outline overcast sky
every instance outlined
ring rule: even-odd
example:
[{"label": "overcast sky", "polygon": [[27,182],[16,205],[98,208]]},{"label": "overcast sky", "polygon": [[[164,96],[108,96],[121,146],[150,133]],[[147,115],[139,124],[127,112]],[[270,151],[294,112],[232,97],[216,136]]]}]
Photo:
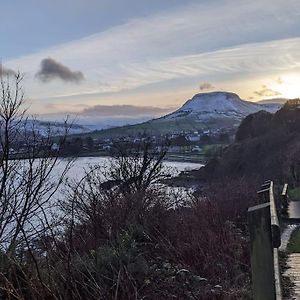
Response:
[{"label": "overcast sky", "polygon": [[85,116],[99,112],[100,116],[122,118],[156,116],[173,110],[196,93],[217,90],[224,90],[238,93],[244,99],[255,101],[265,98],[300,96],[300,4],[300,0],[261,0],[257,1],[239,0],[207,0],[201,1],[153,0],[5,0],[1,2],[0,34],[1,38],[0,53],[4,73],[19,70],[25,74],[24,88],[33,113],[50,114],[78,113]]}]

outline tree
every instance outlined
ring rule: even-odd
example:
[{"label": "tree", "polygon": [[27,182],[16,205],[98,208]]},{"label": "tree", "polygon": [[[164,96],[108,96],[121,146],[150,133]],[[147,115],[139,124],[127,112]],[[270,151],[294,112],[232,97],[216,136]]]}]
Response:
[{"label": "tree", "polygon": [[[26,253],[35,261],[33,246],[35,239],[53,230],[49,209],[54,206],[53,196],[58,189],[70,165],[69,163],[61,172],[56,171],[56,176],[55,180],[51,177],[58,161],[59,150],[54,157],[51,150],[53,130],[50,126],[46,132],[39,132],[36,120],[29,120],[26,116],[26,110],[22,85],[23,76],[19,73],[0,77],[0,145],[1,149],[0,154],[0,256],[6,263],[2,266],[0,280],[1,287],[0,298],[13,298],[23,299],[22,291],[25,285],[30,286],[29,276],[20,271],[18,262]],[[36,266],[33,277],[44,287],[37,263]],[[22,153],[17,153],[11,149],[17,143],[22,140]],[[66,124],[64,135],[59,139],[59,144],[64,143],[68,128]]]},{"label": "tree", "polygon": [[86,137],[85,141],[86,147],[87,145],[88,150],[93,150],[94,146],[94,141],[92,137],[91,136],[87,136],[89,137]]},{"label": "tree", "polygon": [[204,143],[209,143],[211,141],[211,137],[209,135],[205,134],[204,133],[201,137],[201,142]]},{"label": "tree", "polygon": [[[172,201],[166,202],[165,189],[161,188],[160,182],[168,177],[169,171],[163,164],[163,160],[167,151],[167,147],[163,146],[158,149],[151,142],[147,141],[140,144],[137,148],[132,149],[125,148],[121,145],[116,148],[115,155],[110,161],[108,169],[101,166],[95,166],[86,172],[85,177],[81,180],[70,185],[70,197],[66,201],[64,207],[67,216],[76,216],[77,220],[85,221],[88,219],[94,224],[92,228],[96,227],[100,230],[93,232],[97,235],[104,230],[99,228],[104,224],[107,231],[109,228],[110,235],[118,235],[120,228],[126,228],[127,225],[131,224],[141,223],[149,210],[153,209],[157,205],[163,205],[171,208],[173,204]],[[96,235],[92,238],[96,242]]]},{"label": "tree", "polygon": [[230,138],[228,133],[222,132],[224,133],[220,133],[219,137],[219,141],[223,143],[228,143],[230,142]]}]

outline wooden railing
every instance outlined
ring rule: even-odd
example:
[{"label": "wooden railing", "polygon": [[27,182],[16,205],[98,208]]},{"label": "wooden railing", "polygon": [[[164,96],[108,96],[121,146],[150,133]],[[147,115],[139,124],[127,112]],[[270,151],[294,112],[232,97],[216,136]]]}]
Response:
[{"label": "wooden railing", "polygon": [[285,184],[283,188],[283,190],[281,194],[281,211],[283,215],[287,215],[288,203],[288,184]]},{"label": "wooden railing", "polygon": [[278,248],[281,243],[280,215],[282,207],[287,199],[287,192],[288,186],[285,185],[280,199],[277,202],[274,195],[274,185],[272,181],[267,181],[262,185],[262,189],[258,193],[259,198],[258,202],[259,204],[248,209],[248,217],[250,238],[251,250],[251,264],[252,282],[253,300],[277,300],[282,299],[281,278],[280,273],[278,253]]}]

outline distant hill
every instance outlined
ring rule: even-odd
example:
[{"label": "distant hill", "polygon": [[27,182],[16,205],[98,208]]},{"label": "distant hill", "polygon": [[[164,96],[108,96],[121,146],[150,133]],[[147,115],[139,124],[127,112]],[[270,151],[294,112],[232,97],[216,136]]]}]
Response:
[{"label": "distant hill", "polygon": [[185,102],[183,106],[174,112],[162,117],[138,124],[118,127],[98,131],[94,131],[91,135],[98,137],[113,137],[131,135],[135,135],[138,133],[146,133],[155,135],[186,131],[193,131],[207,129],[226,128],[237,127],[245,116],[263,110],[269,112],[276,112],[280,107],[280,105],[272,103],[262,104],[242,100],[237,94],[226,92],[213,92],[209,93],[201,93],[197,94],[187,101]]},{"label": "distant hill", "polygon": [[278,104],[277,105],[281,106],[289,100],[290,99],[284,98],[274,98],[270,99],[267,99],[258,101],[257,103],[265,105],[267,104],[274,105]]},{"label": "distant hill", "polygon": [[31,130],[34,125],[35,131],[36,131],[40,133],[41,135],[45,135],[49,134],[49,128],[51,128],[51,135],[60,135],[65,133],[66,127],[68,128],[68,134],[82,134],[87,133],[91,131],[87,126],[80,125],[75,123],[70,123],[66,124],[62,122],[45,121],[39,120],[32,120],[28,119],[25,123],[28,130]]}]

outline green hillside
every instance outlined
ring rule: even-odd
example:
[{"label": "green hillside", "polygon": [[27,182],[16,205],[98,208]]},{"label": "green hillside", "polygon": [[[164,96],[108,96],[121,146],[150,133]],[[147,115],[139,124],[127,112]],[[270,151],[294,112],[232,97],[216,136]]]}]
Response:
[{"label": "green hillside", "polygon": [[177,132],[188,131],[194,131],[206,129],[211,129],[225,127],[232,127],[238,124],[237,121],[229,118],[217,119],[212,119],[206,122],[201,122],[195,118],[189,117],[180,117],[182,118],[167,119],[163,118],[151,120],[140,124],[128,125],[101,130],[97,130],[92,132],[81,134],[79,135],[84,137],[89,136],[93,138],[112,138],[124,136],[134,136],[139,134],[146,133],[150,135],[163,135]]}]

